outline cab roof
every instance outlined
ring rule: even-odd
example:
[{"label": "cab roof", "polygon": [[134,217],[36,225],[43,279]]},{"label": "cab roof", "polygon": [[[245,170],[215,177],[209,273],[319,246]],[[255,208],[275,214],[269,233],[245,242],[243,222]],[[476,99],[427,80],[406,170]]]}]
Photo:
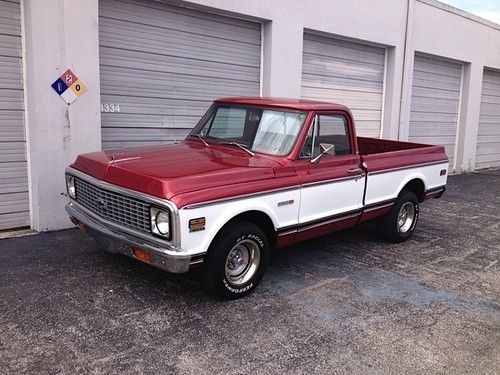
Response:
[{"label": "cab roof", "polygon": [[349,111],[345,105],[318,101],[306,100],[302,99],[280,98],[247,97],[228,97],[215,100],[216,103],[237,104],[246,105],[261,106],[285,108],[304,111],[319,110],[338,110]]}]

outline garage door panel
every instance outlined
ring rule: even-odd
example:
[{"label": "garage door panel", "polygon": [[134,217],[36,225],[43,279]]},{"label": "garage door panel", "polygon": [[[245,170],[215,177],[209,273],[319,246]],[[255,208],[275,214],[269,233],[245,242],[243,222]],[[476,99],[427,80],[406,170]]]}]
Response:
[{"label": "garage door panel", "polygon": [[417,56],[415,60],[416,62],[414,71],[424,73],[424,74],[429,73],[436,76],[446,81],[447,77],[451,77],[452,79],[461,74],[461,67],[454,63],[449,63],[436,59],[421,58]]},{"label": "garage door panel", "polygon": [[[151,9],[158,18],[168,20],[168,25],[174,25],[176,21],[187,25],[194,19],[208,21],[202,25],[213,28],[214,15],[211,13],[200,11],[196,9],[191,9],[186,7],[178,6],[172,2],[168,4],[164,1],[160,1],[156,0],[152,1],[136,0],[111,0],[115,2],[125,3],[132,7],[137,6],[133,9],[140,11],[134,14],[140,17],[144,17],[147,14],[143,8]],[[233,18],[229,16],[217,15],[216,23],[220,23],[235,26],[234,31],[238,30],[243,27],[256,31],[260,29],[255,22]],[[118,11],[124,11],[127,9],[132,9],[126,6],[118,8]],[[113,15],[118,14],[113,7],[110,14]],[[160,12],[166,10],[168,10],[169,14],[164,14]],[[188,28],[189,32],[194,33],[197,31]],[[162,23],[158,26],[165,27],[165,23]]]},{"label": "garage door panel", "polygon": [[483,75],[482,93],[481,100],[476,152],[476,168],[484,168],[500,166],[500,72],[485,69]]},{"label": "garage door panel", "polygon": [[478,137],[486,135],[495,135],[499,133],[499,123],[493,119],[489,118],[490,121],[485,120],[484,117],[480,117],[480,122],[478,132]]},{"label": "garage door panel", "polygon": [[119,95],[124,93],[124,87],[127,96],[162,98],[193,100],[204,100],[211,98],[226,96],[251,95],[259,92],[260,86],[258,82],[246,82],[220,79],[207,77],[183,76],[172,73],[156,73],[150,76],[136,70],[130,69],[114,68],[108,67],[106,76],[101,76],[101,89],[107,94]]},{"label": "garage door panel", "polygon": [[12,193],[16,193],[20,191],[28,191],[28,180],[27,176],[22,176],[20,177],[4,178],[2,179],[2,183],[0,186],[0,198],[3,194]]},{"label": "garage door panel", "polygon": [[24,161],[20,162],[6,163],[0,163],[0,175],[4,178],[9,178],[22,177],[27,176],[27,163]]},{"label": "garage door panel", "polygon": [[[158,128],[173,129],[177,128],[188,129],[192,129],[198,122],[201,116],[171,116],[167,115],[163,116],[153,115],[148,116],[142,115],[125,114],[123,115],[108,113],[102,115],[107,124],[107,129],[112,128],[120,129],[121,132],[127,128]],[[113,130],[109,130],[112,132],[117,132]]]},{"label": "garage door panel", "polygon": [[455,110],[458,109],[459,102],[458,97],[454,100],[439,98],[428,98],[416,96],[412,96],[411,111],[419,111],[423,110],[427,113],[446,113],[454,115],[453,119],[456,121],[458,118],[458,112]]},{"label": "garage door panel", "polygon": [[301,97],[308,99],[340,103],[349,106],[353,114],[358,135],[379,137],[382,109],[385,54],[385,49],[353,42],[326,37],[305,32],[304,38]]},{"label": "garage door panel", "polygon": [[500,159],[500,153],[489,153],[487,154],[478,154],[476,157],[476,163],[478,167],[476,168],[487,168],[497,163],[497,160]]},{"label": "garage door panel", "polygon": [[494,152],[497,148],[498,144],[500,144],[500,134],[494,133],[492,134],[487,134],[489,135],[482,134],[478,136],[478,142],[482,143],[484,149],[488,149],[490,153],[491,152]]},{"label": "garage door panel", "polygon": [[491,85],[500,89],[500,83],[498,77],[500,73],[500,72],[496,71],[488,70],[484,70],[483,77],[483,84],[491,84]]},{"label": "garage door panel", "polygon": [[305,89],[316,89],[314,88],[329,90],[334,90],[358,92],[374,93],[377,94],[382,95],[380,90],[381,82],[369,81],[364,81],[356,79],[349,80],[338,77],[326,77],[319,74],[312,75],[303,73],[302,78],[302,88]]},{"label": "garage door panel", "polygon": [[320,76],[322,80],[326,77],[349,79],[355,79],[365,81],[383,82],[384,75],[384,71],[379,68],[369,64],[357,62],[345,61],[346,60],[340,61],[332,59],[324,60],[315,56],[305,55],[303,62],[304,66],[303,70],[303,74],[315,75]]},{"label": "garage door panel", "polygon": [[456,119],[456,113],[433,113],[431,117],[428,112],[423,109],[420,111],[411,111],[411,122],[416,122],[424,123],[433,122],[443,122],[447,123],[450,122],[455,123]]},{"label": "garage door panel", "polygon": [[444,91],[446,90],[451,91],[457,93],[460,91],[460,80],[452,79],[446,76],[434,75],[430,72],[420,72],[414,71],[413,76],[414,86],[417,87],[427,88],[435,90],[440,90]]},{"label": "garage door panel", "polygon": [[490,82],[484,81],[483,80],[482,88],[483,86],[482,94],[485,95],[499,96],[499,89],[500,85],[495,84]]},{"label": "garage door panel", "polygon": [[100,41],[101,101],[110,112],[102,114],[102,136],[103,148],[167,143],[182,139],[197,122],[216,97],[233,96],[258,96],[260,92],[260,76],[261,24],[150,1],[129,1],[101,0],[100,5]]},{"label": "garage door panel", "polygon": [[[163,98],[159,99],[148,97],[143,98],[139,97],[130,97],[110,95],[102,95],[102,103],[120,103],[119,112],[117,108],[113,108],[114,113],[110,112],[106,113],[102,113],[103,118],[107,116],[106,121],[112,118],[108,116],[114,116],[119,119],[121,115],[125,119],[125,115],[150,116],[187,116],[200,118],[210,106],[213,102],[201,100],[199,101],[191,100],[165,99]],[[137,118],[140,122],[140,117]]]},{"label": "garage door panel", "polygon": [[0,226],[0,230],[5,230],[9,229],[29,226],[30,222],[29,221],[29,214],[26,210],[21,212],[9,213],[1,215]]},{"label": "garage door panel", "polygon": [[481,99],[481,111],[483,114],[487,114],[494,119],[498,119],[496,113],[500,112],[500,105],[495,103],[491,103],[492,100],[490,95]]},{"label": "garage door panel", "polygon": [[[113,19],[132,20],[136,24],[150,25],[161,28],[182,31],[190,35],[194,38],[198,35],[210,36],[216,38],[221,38],[220,28],[228,31],[224,35],[224,39],[256,44],[256,37],[260,38],[260,28],[254,23],[241,20],[234,24],[229,17],[217,16],[216,21],[211,15],[197,11],[184,8],[180,8],[160,3],[138,1],[132,2],[106,0],[100,4],[101,16]],[[194,22],[197,28],[192,27]]]},{"label": "garage door panel", "polygon": [[446,136],[455,137],[456,133],[456,122],[423,122],[411,121],[410,124],[410,132],[413,133],[414,129],[425,129],[424,132],[430,136]]},{"label": "garage door panel", "polygon": [[14,193],[0,194],[0,214],[10,213],[22,211],[25,211],[29,209],[28,205],[28,201],[27,192],[21,192],[19,193]]},{"label": "garage door panel", "polygon": [[24,142],[0,142],[0,162],[11,162],[26,161],[25,144]]},{"label": "garage door panel", "polygon": [[327,59],[344,60],[355,62],[366,62],[367,60],[373,63],[383,67],[385,60],[385,51],[381,48],[363,44],[358,44],[347,41],[306,33],[304,36],[305,43],[303,49],[305,55],[317,56],[321,58],[326,57]]},{"label": "garage door panel", "polygon": [[0,110],[14,110],[23,111],[23,93],[22,89],[6,89],[0,88]]},{"label": "garage door panel", "polygon": [[422,97],[432,99],[436,98],[439,99],[443,99],[456,100],[456,91],[439,89],[433,88],[414,86],[412,92],[414,97]]},{"label": "garage door panel", "polygon": [[485,104],[490,106],[489,110],[486,111],[486,113],[489,113],[489,111],[493,111],[493,113],[495,113],[500,110],[500,96],[490,95],[486,95],[482,94],[481,102]]},{"label": "garage door panel", "polygon": [[260,70],[258,66],[239,66],[237,70],[233,70],[231,65],[225,61],[215,62],[201,60],[197,60],[192,58],[182,58],[157,54],[149,54],[140,52],[120,50],[106,51],[106,46],[101,49],[107,55],[113,57],[100,59],[102,64],[129,69],[150,71],[152,76],[158,73],[170,73],[188,75],[199,77],[211,77],[215,78],[254,82],[259,79],[260,74]]},{"label": "garage door panel", "polygon": [[341,103],[347,105],[352,109],[372,109],[379,110],[380,108],[379,104],[382,98],[382,94],[372,93],[365,93],[357,91],[344,90],[326,89],[318,87],[314,88],[307,87],[303,87],[302,92],[305,97],[318,100],[326,101],[333,96]]},{"label": "garage door panel", "polygon": [[453,61],[422,55],[416,53],[414,61],[412,91],[410,111],[409,134],[409,140],[414,142],[428,144],[439,144],[445,146],[445,150],[450,160],[450,169],[454,170],[454,158],[460,96],[462,65]]},{"label": "garage door panel", "polygon": [[8,56],[13,57],[22,57],[22,49],[21,51],[22,46],[21,37],[12,35],[0,34],[0,55]]},{"label": "garage door panel", "polygon": [[143,98],[139,97],[122,97],[111,95],[106,95],[102,97],[103,103],[116,103],[120,102],[119,113],[102,113],[103,118],[110,115],[126,117],[126,115],[165,116],[163,115],[190,116],[199,117],[205,113],[212,103],[209,101],[195,101],[193,100],[189,101],[173,99],[159,99],[147,97]]},{"label": "garage door panel", "polygon": [[8,1],[0,0],[0,230],[29,226],[29,206],[24,115],[22,69],[20,6],[19,1],[10,0]]},{"label": "garage door panel", "polygon": [[[229,40],[217,39],[203,35],[196,36],[195,38],[182,32],[168,29],[167,36],[165,29],[154,28],[146,25],[140,25],[134,24],[133,29],[129,26],[130,22],[111,20],[106,20],[106,24],[101,27],[101,44],[116,49],[123,48],[130,51],[138,51],[147,53],[198,59],[204,61],[209,61],[222,62],[228,64],[237,64],[247,66],[259,66],[260,45],[250,44],[246,44],[244,49],[240,48],[242,43]],[[142,39],[144,35],[148,35],[148,44],[143,43]],[[128,27],[121,27],[125,23]],[[218,53],[213,53],[215,48]],[[185,40],[189,40],[188,44]]]},{"label": "garage door panel", "polygon": [[135,147],[150,146],[160,144],[167,144],[179,141],[185,138],[191,129],[181,129],[177,128],[173,129],[163,129],[123,129],[119,134],[115,132],[109,131],[112,129],[103,129],[103,135],[106,135],[106,140],[102,145],[107,149],[111,149],[127,147]]}]

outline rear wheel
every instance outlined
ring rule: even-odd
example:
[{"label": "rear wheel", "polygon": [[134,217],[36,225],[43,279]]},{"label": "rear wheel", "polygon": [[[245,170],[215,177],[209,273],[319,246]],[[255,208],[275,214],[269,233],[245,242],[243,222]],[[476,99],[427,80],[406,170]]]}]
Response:
[{"label": "rear wheel", "polygon": [[267,267],[270,249],[268,240],[264,232],[257,225],[247,222],[236,222],[222,229],[211,245],[203,263],[203,286],[210,292],[223,298],[234,299],[242,297],[248,294],[256,287],[262,278]]},{"label": "rear wheel", "polygon": [[378,221],[378,229],[380,234],[387,240],[394,243],[398,243],[408,240],[412,235],[418,222],[419,208],[419,203],[415,194],[410,191],[404,190],[399,195],[389,213]]}]

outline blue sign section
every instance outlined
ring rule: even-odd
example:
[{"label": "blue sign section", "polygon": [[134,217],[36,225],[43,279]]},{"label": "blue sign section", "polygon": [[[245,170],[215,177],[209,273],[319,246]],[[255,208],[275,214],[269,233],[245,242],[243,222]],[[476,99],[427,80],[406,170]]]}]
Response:
[{"label": "blue sign section", "polygon": [[68,87],[65,82],[61,79],[59,78],[51,85],[54,90],[60,95],[65,91],[69,88]]}]

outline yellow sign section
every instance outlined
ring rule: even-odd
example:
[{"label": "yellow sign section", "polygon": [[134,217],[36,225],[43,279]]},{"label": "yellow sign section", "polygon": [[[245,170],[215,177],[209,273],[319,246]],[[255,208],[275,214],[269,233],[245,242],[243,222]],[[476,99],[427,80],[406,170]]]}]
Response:
[{"label": "yellow sign section", "polygon": [[86,86],[78,79],[69,87],[73,92],[75,94],[79,97],[81,95],[87,90]]}]

